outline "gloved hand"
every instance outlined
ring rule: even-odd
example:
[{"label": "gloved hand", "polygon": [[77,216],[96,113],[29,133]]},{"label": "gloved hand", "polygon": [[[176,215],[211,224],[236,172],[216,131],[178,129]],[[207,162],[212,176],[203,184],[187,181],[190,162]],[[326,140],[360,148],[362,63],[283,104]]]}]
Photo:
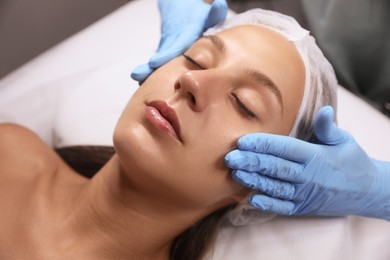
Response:
[{"label": "gloved hand", "polygon": [[253,195],[249,198],[249,203],[256,208],[263,210],[285,215],[312,215],[335,216],[357,215],[380,218],[390,220],[390,163],[371,159],[348,133],[335,126],[333,122],[334,114],[333,109],[328,106],[322,108],[317,114],[314,124],[314,131],[317,138],[324,144],[313,144],[289,137],[266,134],[250,134],[238,139],[238,149],[227,154],[225,158],[226,165],[232,169],[233,178],[244,185],[262,193]]},{"label": "gloved hand", "polygon": [[176,57],[180,55],[197,40],[198,40],[204,31],[220,22],[224,21],[226,17],[228,8],[226,0],[216,0],[211,4],[206,3],[202,0],[159,0],[159,8],[162,22],[160,43],[156,52],[151,58],[147,64],[141,65],[134,69],[131,75],[133,79],[142,83],[154,70]]}]

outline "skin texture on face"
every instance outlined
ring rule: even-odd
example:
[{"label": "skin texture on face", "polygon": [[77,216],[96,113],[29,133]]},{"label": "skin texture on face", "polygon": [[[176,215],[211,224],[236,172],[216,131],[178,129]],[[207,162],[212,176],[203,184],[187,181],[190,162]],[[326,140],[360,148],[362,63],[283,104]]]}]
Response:
[{"label": "skin texture on face", "polygon": [[[256,25],[241,25],[217,34],[218,38],[213,37],[205,37],[196,42],[184,55],[173,60],[156,71],[146,80],[127,105],[117,125],[114,136],[114,144],[124,170],[128,175],[128,180],[136,190],[170,202],[173,207],[204,208],[210,211],[243,199],[248,191],[232,180],[223,160],[226,153],[235,148],[238,138],[248,133],[263,132],[288,135],[294,122],[303,95],[305,72],[304,65],[294,45],[274,31]],[[146,109],[149,103],[156,100],[163,101],[175,111],[180,122],[180,141],[158,128],[148,119]]]}]

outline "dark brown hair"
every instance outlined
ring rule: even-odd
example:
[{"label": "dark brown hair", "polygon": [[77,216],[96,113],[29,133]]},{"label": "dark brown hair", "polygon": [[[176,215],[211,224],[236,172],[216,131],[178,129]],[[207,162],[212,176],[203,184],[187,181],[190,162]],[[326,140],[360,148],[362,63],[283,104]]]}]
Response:
[{"label": "dark brown hair", "polygon": [[[221,221],[226,212],[235,206],[232,205],[218,210],[210,214],[197,222],[181,234],[174,240],[170,255],[170,260],[198,260],[202,258],[214,243]],[[115,153],[114,148],[109,146],[70,146],[72,147],[57,148],[56,151],[68,165],[72,167],[77,172],[88,178],[93,177],[96,173]]]},{"label": "dark brown hair", "polygon": [[191,227],[177,237],[174,242],[173,246],[171,249],[171,260],[197,260],[201,259],[212,246],[214,244],[217,232],[220,227],[222,218],[226,213],[228,211],[234,207],[234,204],[220,209],[210,214],[191,226]]}]

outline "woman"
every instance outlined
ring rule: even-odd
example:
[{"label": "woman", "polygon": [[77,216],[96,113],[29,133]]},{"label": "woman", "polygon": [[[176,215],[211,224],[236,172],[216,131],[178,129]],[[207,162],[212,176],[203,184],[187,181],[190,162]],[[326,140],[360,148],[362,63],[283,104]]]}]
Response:
[{"label": "woman", "polygon": [[[229,171],[224,165],[224,155],[234,148],[237,140],[242,135],[259,131],[283,135],[307,133],[310,127],[303,114],[312,110],[306,107],[308,94],[314,92],[308,88],[309,70],[301,51],[283,35],[271,29],[241,21],[241,25],[235,25],[212,36],[203,37],[182,55],[156,70],[142,85],[129,102],[117,124],[114,135],[114,145],[116,153],[92,179],[86,179],[70,168],[48,147],[29,131],[21,127],[13,125],[1,125],[0,130],[0,165],[2,172],[0,179],[0,204],[3,213],[0,220],[0,259],[7,259],[158,259],[189,259],[203,255],[201,249],[196,256],[179,253],[183,244],[178,238],[196,223],[210,214],[238,203],[248,195],[249,191],[230,179]],[[249,14],[245,14],[234,18],[239,20]],[[320,93],[313,96],[320,101]],[[319,106],[331,103],[324,101]]]}]

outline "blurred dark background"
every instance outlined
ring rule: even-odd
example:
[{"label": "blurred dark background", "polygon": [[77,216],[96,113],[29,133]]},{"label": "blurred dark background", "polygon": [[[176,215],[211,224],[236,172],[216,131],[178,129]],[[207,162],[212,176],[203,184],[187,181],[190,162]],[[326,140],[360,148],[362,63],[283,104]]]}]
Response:
[{"label": "blurred dark background", "polygon": [[[0,0],[0,78],[27,62],[44,51],[105,16],[132,0],[27,0]],[[279,11],[294,17],[304,26],[306,25],[305,19],[300,2],[300,0],[227,0],[231,9],[238,12],[252,8],[257,7]]]}]

